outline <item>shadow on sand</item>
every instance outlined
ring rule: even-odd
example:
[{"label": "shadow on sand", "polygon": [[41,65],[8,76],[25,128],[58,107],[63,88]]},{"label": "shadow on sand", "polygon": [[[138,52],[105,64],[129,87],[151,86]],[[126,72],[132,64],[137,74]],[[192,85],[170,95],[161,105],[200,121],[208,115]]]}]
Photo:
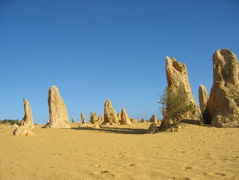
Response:
[{"label": "shadow on sand", "polygon": [[85,131],[84,130],[96,131],[100,131],[109,133],[124,134],[147,134],[147,129],[139,129],[129,128],[109,127],[102,127],[99,129],[98,129],[91,127],[82,127],[76,128],[78,127],[74,127],[70,129],[79,130]]}]

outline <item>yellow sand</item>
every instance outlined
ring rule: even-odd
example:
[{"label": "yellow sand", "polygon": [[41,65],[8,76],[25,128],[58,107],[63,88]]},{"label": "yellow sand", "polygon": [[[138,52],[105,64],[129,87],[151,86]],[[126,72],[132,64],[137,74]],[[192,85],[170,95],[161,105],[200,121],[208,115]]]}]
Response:
[{"label": "yellow sand", "polygon": [[29,137],[15,137],[9,134],[15,129],[0,125],[0,180],[71,180],[106,179],[129,180],[172,179],[192,180],[197,179],[201,180],[208,179],[218,180],[223,179],[227,180],[234,179],[239,179],[239,128],[218,128],[185,124],[185,128],[178,132],[165,132],[154,134],[145,134],[150,123],[140,123],[129,126],[116,125],[112,126],[105,126],[101,129],[85,128],[76,128],[80,125],[76,123],[71,125],[73,129],[43,129],[40,124],[32,131],[37,135]]}]

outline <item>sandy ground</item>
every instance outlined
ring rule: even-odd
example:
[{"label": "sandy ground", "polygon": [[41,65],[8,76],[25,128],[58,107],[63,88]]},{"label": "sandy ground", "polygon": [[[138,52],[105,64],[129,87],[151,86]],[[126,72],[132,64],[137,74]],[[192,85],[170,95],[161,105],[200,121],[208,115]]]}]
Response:
[{"label": "sandy ground", "polygon": [[227,180],[234,179],[239,179],[239,128],[226,128],[226,129],[188,124],[184,124],[185,127],[179,132],[163,132],[155,134],[146,134],[149,123],[140,123],[129,126],[118,125],[110,126],[105,126],[101,129],[85,128],[78,128],[79,123],[73,123],[71,129],[43,129],[40,124],[32,131],[37,135],[28,137],[15,137],[9,134],[15,129],[0,125],[0,180],[56,180],[76,180],[80,179],[87,180],[103,179],[134,180],[167,179],[198,180],[209,179],[217,180],[223,179]]}]

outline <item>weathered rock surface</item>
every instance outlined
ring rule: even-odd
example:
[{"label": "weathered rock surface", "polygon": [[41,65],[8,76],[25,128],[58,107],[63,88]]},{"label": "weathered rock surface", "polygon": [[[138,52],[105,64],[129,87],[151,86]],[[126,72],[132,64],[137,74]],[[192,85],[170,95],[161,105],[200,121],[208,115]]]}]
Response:
[{"label": "weathered rock surface", "polygon": [[217,50],[213,55],[213,83],[207,104],[203,114],[203,116],[206,122],[207,123],[217,127],[239,127],[239,107],[238,109],[239,101],[239,81],[238,77],[239,73],[238,64],[238,59],[234,53],[227,49],[223,49],[221,50]]},{"label": "weathered rock surface", "polygon": [[23,126],[19,126],[18,128],[13,131],[13,135],[16,136],[29,136],[36,135],[27,127]]},{"label": "weathered rock surface", "polygon": [[92,112],[90,114],[90,123],[94,124],[97,123],[98,123],[98,115],[96,113]]},{"label": "weathered rock surface", "polygon": [[[183,120],[195,121],[193,123],[198,123],[203,120],[201,113],[201,112],[197,106],[196,102],[193,96],[188,78],[188,74],[186,66],[184,63],[177,62],[175,58],[172,58],[166,57],[166,72],[168,87],[169,88],[173,91],[177,93],[179,89],[187,93],[188,104],[193,104],[191,105],[195,107],[193,110],[180,114],[180,118],[177,119],[176,122],[179,122]],[[165,107],[164,112],[164,117],[161,126],[161,128],[165,128],[169,127],[171,123],[169,118],[167,114],[167,110]]]},{"label": "weathered rock surface", "polygon": [[198,96],[199,94],[199,100],[201,113],[203,113],[207,103],[209,97],[206,87],[204,85],[200,85],[199,87],[199,91]]},{"label": "weathered rock surface", "polygon": [[49,123],[48,123],[44,126],[47,128],[70,128],[70,126],[67,109],[63,99],[62,98],[57,87],[56,86],[52,86],[48,92],[48,97],[49,115],[50,118]]},{"label": "weathered rock surface", "polygon": [[152,115],[151,119],[150,117],[150,122],[155,123],[157,123],[157,117],[154,115]]},{"label": "weathered rock surface", "polygon": [[107,99],[104,105],[104,123],[102,124],[108,124],[106,123],[113,124],[119,124],[118,118],[115,110],[112,105],[111,101],[108,99]]},{"label": "weathered rock surface", "polygon": [[86,121],[84,113],[81,113],[81,118],[82,124],[86,124]]},{"label": "weathered rock surface", "polygon": [[24,116],[22,120],[20,122],[20,126],[23,126],[31,129],[35,128],[34,123],[32,112],[30,104],[30,102],[25,99],[23,99],[24,105]]},{"label": "weathered rock surface", "polygon": [[131,125],[132,124],[129,117],[128,116],[128,115],[125,108],[122,108],[121,115],[121,124],[124,125]]}]

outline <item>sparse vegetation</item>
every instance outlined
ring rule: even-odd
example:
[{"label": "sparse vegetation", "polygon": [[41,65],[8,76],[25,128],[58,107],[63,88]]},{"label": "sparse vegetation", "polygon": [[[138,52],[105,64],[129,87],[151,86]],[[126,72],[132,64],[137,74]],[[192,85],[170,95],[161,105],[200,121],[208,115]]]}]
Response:
[{"label": "sparse vegetation", "polygon": [[5,119],[4,120],[0,120],[0,124],[11,124],[11,125],[15,124],[19,125],[19,121],[20,122],[17,118],[17,120]]},{"label": "sparse vegetation", "polygon": [[[181,88],[178,88],[177,91],[173,90],[172,88],[166,87],[164,94],[159,96],[160,98],[159,102],[158,103],[162,105],[162,113],[166,113],[168,117],[172,119],[173,123],[176,124],[177,120],[179,120],[181,114],[194,109],[195,108],[193,104],[189,103],[188,102],[188,93],[183,90],[185,89]],[[164,111],[166,112],[163,112]]]}]

